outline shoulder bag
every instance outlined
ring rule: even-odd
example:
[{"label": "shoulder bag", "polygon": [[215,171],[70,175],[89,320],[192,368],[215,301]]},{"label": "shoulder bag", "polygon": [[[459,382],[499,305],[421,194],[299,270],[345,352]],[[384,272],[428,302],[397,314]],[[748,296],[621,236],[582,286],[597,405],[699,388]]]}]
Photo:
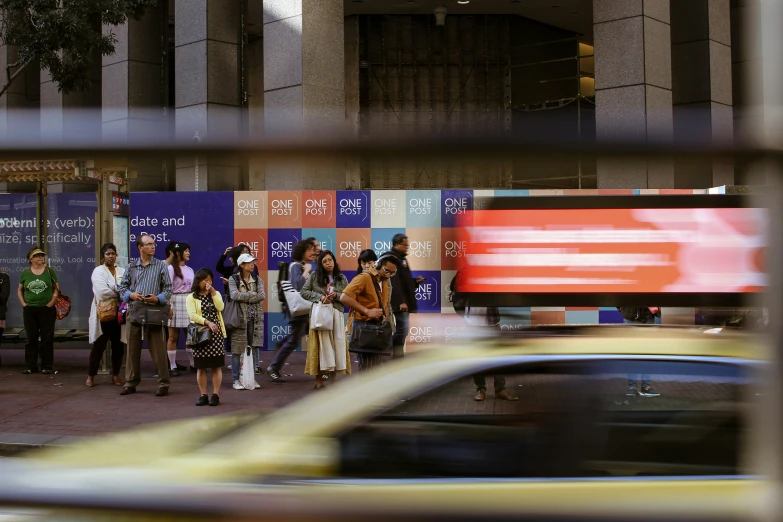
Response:
[{"label": "shoulder bag", "polygon": [[290,313],[293,317],[308,315],[312,307],[313,303],[302,298],[300,293],[294,288],[290,281],[287,280],[279,282],[280,286],[283,291],[288,309]]},{"label": "shoulder bag", "polygon": [[54,279],[51,268],[47,267],[54,289],[57,291],[58,295],[54,305],[57,319],[61,320],[67,317],[70,313],[72,304],[70,298],[63,293],[59,284]]},{"label": "shoulder bag", "polygon": [[[367,321],[359,321],[354,318],[349,347],[349,352],[371,353],[381,355],[387,355],[391,353],[392,347],[393,328],[385,316],[381,320]],[[372,284],[378,298],[379,305],[383,310],[383,301],[376,285],[374,277],[370,274],[367,274],[373,279]]]},{"label": "shoulder bag", "polygon": [[[226,294],[226,301],[224,309],[222,312],[223,323],[228,334],[241,327],[241,311],[238,303],[230,299],[230,289]],[[236,275],[231,276],[234,280],[237,287],[239,289],[240,281],[240,276],[235,274]]]},{"label": "shoulder bag", "polygon": [[117,320],[118,316],[118,305],[117,300],[106,300],[99,303],[96,298],[96,310],[98,318],[100,322],[107,322]]}]

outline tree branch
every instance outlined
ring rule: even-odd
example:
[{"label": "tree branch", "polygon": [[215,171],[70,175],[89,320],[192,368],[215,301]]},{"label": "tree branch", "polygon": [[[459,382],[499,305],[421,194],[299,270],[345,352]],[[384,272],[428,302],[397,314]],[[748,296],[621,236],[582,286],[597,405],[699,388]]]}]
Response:
[{"label": "tree branch", "polygon": [[[6,75],[7,79],[5,84],[0,90],[0,97],[2,97],[8,90],[13,82],[29,65],[32,61],[27,61],[22,64],[18,61],[13,64],[8,65],[6,68]],[[11,75],[11,69],[16,68],[17,68],[15,72]]]}]

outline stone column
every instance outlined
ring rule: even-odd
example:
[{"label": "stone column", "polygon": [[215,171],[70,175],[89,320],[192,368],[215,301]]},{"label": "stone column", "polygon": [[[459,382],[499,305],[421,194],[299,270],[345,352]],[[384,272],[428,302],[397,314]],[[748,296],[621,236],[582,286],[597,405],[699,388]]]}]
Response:
[{"label": "stone column", "polygon": [[[690,0],[671,3],[672,65],[672,93],[674,108],[674,136],[678,143],[691,141],[698,142],[729,143],[733,137],[732,78],[730,0]],[[705,188],[734,184],[733,164],[708,161],[692,161],[676,160],[675,165],[675,188]]]},{"label": "stone column", "polygon": [[[16,78],[7,91],[0,99],[0,139],[5,138],[10,135],[17,138],[24,136],[34,139],[39,136],[39,117],[37,113],[39,97],[40,97],[39,68],[37,62],[30,65]],[[0,45],[0,71],[5,79],[6,67],[19,61],[16,46]]]},{"label": "stone column", "polygon": [[[264,109],[265,130],[267,138],[334,135],[345,131],[345,36],[343,0],[264,0]],[[344,161],[327,164],[266,163],[265,182],[267,190],[342,189],[346,184],[346,169]]]},{"label": "stone column", "polygon": [[101,84],[102,60],[98,52],[93,59],[91,74],[91,89],[84,91],[74,91],[67,94],[59,91],[59,87],[52,79],[47,69],[40,69],[40,134],[42,139],[46,141],[58,141],[69,136],[77,136],[86,143],[90,140],[101,141],[101,97],[102,91]]},{"label": "stone column", "polygon": [[[170,138],[163,85],[163,65],[162,32],[165,12],[160,8],[147,10],[142,20],[130,20],[120,27],[104,27],[104,32],[111,31],[117,40],[115,54],[102,57],[102,131],[104,139],[113,140],[141,139],[147,140]],[[137,191],[157,191],[170,189],[161,173],[161,162],[133,160],[138,177],[132,180],[132,190]]]},{"label": "stone column", "polygon": [[161,42],[162,14],[160,8],[149,10],[141,20],[131,20],[121,26],[104,28],[105,33],[111,31],[117,40],[115,54],[102,57],[102,128],[104,135],[110,138],[126,138],[132,136],[150,137],[148,132],[161,132],[161,121],[164,115],[162,56]]},{"label": "stone column", "polygon": [[[175,78],[176,134],[178,138],[203,142],[213,135],[224,141],[238,136],[240,127],[238,53],[241,8],[239,0],[175,0]],[[176,166],[176,186],[178,191],[233,190],[240,185],[239,164],[237,158],[208,158],[194,154],[193,157],[178,158]]]},{"label": "stone column", "polygon": [[[627,139],[658,142],[672,140],[671,48],[669,0],[593,0],[594,37],[595,47],[596,125],[597,140]],[[673,188],[673,166],[669,160],[609,160],[603,159],[598,162],[598,188]]]}]

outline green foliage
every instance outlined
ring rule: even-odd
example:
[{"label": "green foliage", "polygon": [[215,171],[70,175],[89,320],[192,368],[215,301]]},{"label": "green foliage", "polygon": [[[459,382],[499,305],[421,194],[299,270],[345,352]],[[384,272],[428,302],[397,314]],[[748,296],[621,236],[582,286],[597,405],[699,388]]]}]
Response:
[{"label": "green foliage", "polygon": [[[48,69],[59,90],[65,93],[89,89],[91,84],[91,70],[96,54],[110,55],[115,52],[116,39],[111,29],[126,22],[128,18],[137,19],[143,15],[146,9],[155,6],[159,0],[0,0],[0,39],[4,44],[16,46],[19,58],[18,67],[22,68],[38,59],[42,69]],[[8,84],[11,79],[9,70]]]}]

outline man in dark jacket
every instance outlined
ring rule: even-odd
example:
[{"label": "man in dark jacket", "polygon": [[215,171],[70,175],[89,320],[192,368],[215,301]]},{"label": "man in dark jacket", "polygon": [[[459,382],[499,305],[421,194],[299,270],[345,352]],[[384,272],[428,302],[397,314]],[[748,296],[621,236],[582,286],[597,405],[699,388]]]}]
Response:
[{"label": "man in dark jacket", "polygon": [[396,234],[392,239],[392,251],[399,261],[397,276],[392,279],[392,290],[391,303],[396,323],[396,328],[393,338],[393,358],[400,358],[404,356],[404,347],[409,328],[409,314],[417,312],[416,290],[425,278],[421,276],[414,279],[406,258],[409,250],[409,238],[404,234]]},{"label": "man in dark jacket", "polygon": [[[623,317],[624,323],[629,324],[661,324],[661,312],[659,307],[617,307]],[[637,389],[637,381],[634,375],[628,375],[628,387],[626,396],[658,397],[661,394],[651,387],[651,379],[649,375],[643,374],[641,377],[641,388]]]}]

